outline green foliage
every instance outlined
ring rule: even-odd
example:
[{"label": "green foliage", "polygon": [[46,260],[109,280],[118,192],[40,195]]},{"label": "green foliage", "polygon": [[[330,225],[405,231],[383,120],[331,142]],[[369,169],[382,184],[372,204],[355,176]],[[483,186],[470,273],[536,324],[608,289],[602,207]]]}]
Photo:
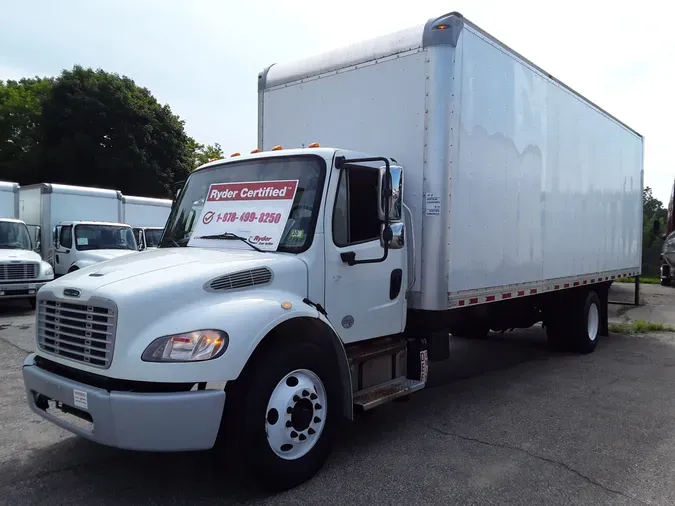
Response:
[{"label": "green foliage", "polygon": [[36,78],[14,81],[0,82],[0,173],[5,180],[17,180],[23,170],[30,170],[36,164],[36,156],[41,140],[41,133],[40,129],[42,108],[43,102],[50,92],[53,84],[53,79],[45,79]]},{"label": "green foliage", "polygon": [[190,139],[190,148],[192,163],[191,170],[208,162],[214,159],[218,159],[223,158],[224,154],[220,144],[215,142],[214,145],[205,145],[198,143],[193,139]]},{"label": "green foliage", "polygon": [[652,332],[675,332],[675,328],[661,323],[644,321],[643,319],[625,323],[610,323],[609,328],[610,332],[622,334],[635,334],[637,333],[642,334]]},{"label": "green foliage", "polygon": [[652,189],[648,186],[643,189],[643,251],[651,247],[659,238],[653,234],[653,224],[657,219],[660,223],[660,229],[665,232],[665,225],[667,218],[667,209],[665,209],[661,201],[653,197]]},{"label": "green foliage", "polygon": [[[640,283],[643,284],[656,284],[654,285],[660,284],[660,279],[656,277],[652,277],[646,276],[644,277],[640,276]],[[635,277],[631,277],[629,278],[620,278],[615,280],[616,282],[630,284],[635,283]]]},{"label": "green foliage", "polygon": [[216,151],[220,146],[201,146],[185,134],[183,121],[166,105],[161,105],[147,89],[139,86],[130,78],[112,73],[76,66],[71,70],[65,70],[55,79],[25,79],[0,84],[0,179],[14,181],[24,185],[39,182],[49,182],[119,189],[125,194],[165,197],[171,197],[174,183],[184,180],[194,167],[196,147],[201,155],[207,156]]}]

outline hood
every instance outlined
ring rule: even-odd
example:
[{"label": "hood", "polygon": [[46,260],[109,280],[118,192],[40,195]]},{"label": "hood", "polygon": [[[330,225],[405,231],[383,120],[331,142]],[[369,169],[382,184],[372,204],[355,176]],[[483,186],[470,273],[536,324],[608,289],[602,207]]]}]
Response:
[{"label": "hood", "polygon": [[[117,293],[155,291],[180,289],[190,285],[202,285],[214,277],[252,268],[266,266],[272,269],[290,263],[299,265],[291,268],[296,271],[300,266],[304,275],[306,268],[304,262],[291,254],[250,252],[239,250],[220,250],[208,248],[180,247],[182,248],[163,248],[139,252],[133,255],[124,255],[101,264],[97,264],[72,272],[50,283],[53,291],[58,295],[64,288],[74,287],[82,291],[84,296],[93,294],[105,296],[113,296]],[[132,279],[131,283],[120,283]]]},{"label": "hood", "polygon": [[0,262],[23,261],[39,262],[41,259],[40,255],[35,252],[30,250],[12,249],[0,249]]},{"label": "hood", "polygon": [[98,250],[92,250],[82,251],[82,256],[88,260],[94,260],[98,262],[106,261],[112,259],[128,255],[132,253],[137,253],[137,250],[123,249],[102,249]]}]

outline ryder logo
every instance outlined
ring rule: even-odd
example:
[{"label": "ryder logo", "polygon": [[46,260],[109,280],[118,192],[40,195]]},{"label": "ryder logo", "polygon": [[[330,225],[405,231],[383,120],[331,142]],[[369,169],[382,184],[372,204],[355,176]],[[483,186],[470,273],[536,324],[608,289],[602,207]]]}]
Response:
[{"label": "ryder logo", "polygon": [[207,211],[209,212],[205,213],[202,219],[202,222],[205,224],[209,224],[213,219],[215,215],[215,212],[211,211]]},{"label": "ryder logo", "polygon": [[257,235],[255,236],[249,237],[249,242],[253,244],[262,245],[269,245],[273,244],[273,242],[272,237],[266,236],[261,236]]}]

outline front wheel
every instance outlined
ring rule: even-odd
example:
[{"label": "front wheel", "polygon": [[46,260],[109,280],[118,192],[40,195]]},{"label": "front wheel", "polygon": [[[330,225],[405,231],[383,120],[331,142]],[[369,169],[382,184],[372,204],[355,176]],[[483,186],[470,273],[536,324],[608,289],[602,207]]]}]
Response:
[{"label": "front wheel", "polygon": [[311,338],[305,337],[298,341],[272,346],[263,351],[238,379],[226,401],[223,436],[236,446],[237,454],[244,456],[246,473],[267,488],[277,491],[287,490],[308,480],[321,469],[330,453],[334,434],[340,415],[340,377],[334,360],[324,344],[316,342]]}]

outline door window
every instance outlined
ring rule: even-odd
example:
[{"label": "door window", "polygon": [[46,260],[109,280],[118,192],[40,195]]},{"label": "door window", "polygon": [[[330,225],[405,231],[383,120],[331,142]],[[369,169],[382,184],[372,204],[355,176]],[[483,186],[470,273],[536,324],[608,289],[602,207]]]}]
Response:
[{"label": "door window", "polygon": [[72,248],[72,226],[65,226],[61,228],[59,242],[62,247],[67,248]]},{"label": "door window", "polygon": [[341,171],[340,178],[333,215],[333,239],[336,246],[343,247],[355,244],[379,240],[381,223],[378,214],[378,194],[377,190],[379,177],[379,171],[367,168],[351,167]]}]

